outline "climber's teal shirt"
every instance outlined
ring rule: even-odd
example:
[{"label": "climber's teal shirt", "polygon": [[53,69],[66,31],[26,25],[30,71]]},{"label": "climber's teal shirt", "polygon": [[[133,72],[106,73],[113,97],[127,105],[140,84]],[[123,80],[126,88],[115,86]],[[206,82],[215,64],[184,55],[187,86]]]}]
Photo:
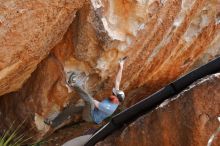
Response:
[{"label": "climber's teal shirt", "polygon": [[107,99],[103,100],[101,103],[100,101],[99,107],[94,109],[92,112],[92,116],[95,123],[100,124],[103,120],[112,115],[117,108],[119,104],[112,103],[109,99]]}]

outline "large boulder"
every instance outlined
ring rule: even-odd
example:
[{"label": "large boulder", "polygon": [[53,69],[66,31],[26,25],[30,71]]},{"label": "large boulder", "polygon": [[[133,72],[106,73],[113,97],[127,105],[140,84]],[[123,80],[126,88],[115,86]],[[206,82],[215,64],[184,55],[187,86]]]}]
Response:
[{"label": "large boulder", "polygon": [[2,0],[0,2],[0,58],[0,95],[14,91],[17,91],[30,76],[32,72],[36,69],[37,65],[48,55],[50,51],[62,38],[68,27],[72,21],[75,15],[75,13],[83,4],[84,0],[39,0],[35,1],[31,0],[6,0],[8,1]]},{"label": "large boulder", "polygon": [[[74,56],[63,66],[66,70],[71,69],[83,72],[90,76],[88,81],[93,81],[89,90],[99,99],[108,96],[111,92],[117,68],[118,58],[125,56],[129,56],[124,69],[121,88],[126,91],[127,95],[126,105],[131,105],[140,100],[143,95],[150,94],[192,69],[206,63],[220,54],[219,41],[220,43],[219,30],[219,9],[216,8],[220,1],[213,1],[195,0],[191,1],[187,0],[157,1],[159,0],[147,1],[111,0],[107,1],[91,0],[91,4],[84,5],[78,15],[74,30]],[[142,87],[143,94],[139,94],[138,88]]]},{"label": "large boulder", "polygon": [[[0,129],[7,129],[13,121],[20,122],[27,118],[26,124],[33,129],[41,136],[47,134],[49,128],[42,121],[50,116],[56,115],[70,104],[75,104],[79,97],[69,91],[66,86],[66,72],[71,71],[85,73],[88,79],[85,85],[87,91],[98,100],[110,96],[118,66],[118,59],[124,56],[129,57],[125,65],[121,87],[127,94],[125,105],[130,106],[143,98],[143,95],[149,95],[180,76],[196,67],[206,63],[220,54],[220,35],[219,0],[208,1],[204,0],[154,0],[148,1],[114,0],[104,1],[96,0],[86,1],[83,6],[83,1],[59,0],[61,1],[12,1],[3,1],[0,7],[4,17],[0,17],[0,44],[2,44],[0,48],[0,88],[0,100],[1,104],[0,109]],[[73,118],[74,121],[80,118]],[[13,91],[17,92],[9,93]]]},{"label": "large boulder", "polygon": [[[120,130],[109,136],[103,141],[98,143],[97,146],[132,146],[136,145],[141,146],[150,146],[154,145],[159,146],[168,146],[172,145],[185,146],[203,146],[207,145],[208,141],[212,134],[216,131],[220,124],[218,120],[220,108],[220,73],[213,75],[202,79],[193,84],[187,89],[182,92],[171,100],[167,100],[158,107],[151,112],[137,119],[122,130]],[[212,146],[218,146],[220,139],[220,135],[213,140]]]}]

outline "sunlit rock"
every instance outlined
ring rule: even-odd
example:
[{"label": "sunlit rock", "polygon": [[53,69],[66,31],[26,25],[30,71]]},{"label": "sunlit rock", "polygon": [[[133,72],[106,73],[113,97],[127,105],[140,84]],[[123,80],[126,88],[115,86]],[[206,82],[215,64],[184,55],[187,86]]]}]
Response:
[{"label": "sunlit rock", "polygon": [[[138,0],[134,1],[128,0],[102,0],[80,1],[27,1],[27,2],[11,0],[12,1],[3,1],[0,7],[1,12],[0,17],[0,91],[1,113],[0,118],[2,122],[0,124],[1,129],[6,129],[15,120],[19,122],[28,117],[27,124],[41,136],[45,135],[49,133],[47,128],[42,121],[49,117],[56,115],[69,106],[77,103],[79,97],[66,85],[67,73],[72,71],[85,74],[87,78],[84,86],[89,93],[95,98],[100,100],[110,95],[118,67],[118,61],[120,57],[128,56],[123,73],[123,77],[120,88],[127,94],[124,104],[127,107],[135,103],[191,70],[206,63],[211,60],[219,56],[220,52],[219,0],[213,0]],[[69,121],[79,121],[80,117],[76,116]]]},{"label": "sunlit rock", "polygon": [[83,0],[78,1],[54,0],[40,0],[36,1],[28,0],[23,1],[17,0],[1,0],[0,9],[0,95],[14,91],[18,90],[23,84],[30,76],[32,72],[36,69],[37,65],[48,55],[50,51],[62,38],[68,27],[72,21],[75,15],[75,12],[82,6]]}]

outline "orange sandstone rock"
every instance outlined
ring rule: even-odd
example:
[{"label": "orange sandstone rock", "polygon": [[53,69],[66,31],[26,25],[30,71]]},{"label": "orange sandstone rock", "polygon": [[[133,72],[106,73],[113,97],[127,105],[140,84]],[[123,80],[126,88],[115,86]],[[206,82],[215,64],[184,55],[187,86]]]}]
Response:
[{"label": "orange sandstone rock", "polygon": [[[70,104],[75,104],[79,98],[73,93],[67,91],[65,73],[69,71],[81,72],[85,73],[88,78],[85,86],[88,92],[97,99],[102,99],[110,95],[114,82],[115,76],[118,66],[118,59],[124,56],[129,57],[125,65],[121,87],[126,93],[125,105],[129,106],[140,100],[145,96],[150,94],[194,68],[206,63],[220,54],[220,33],[219,0],[159,0],[144,1],[142,0],[133,1],[129,0],[107,0],[75,1],[48,1],[32,1],[28,0],[24,3],[21,1],[11,0],[0,4],[0,43],[0,95],[6,94],[0,97],[1,106],[0,109],[0,118],[2,122],[0,124],[0,129],[7,129],[12,121],[16,121],[20,122],[28,116],[27,125],[35,130],[41,136],[47,134],[49,129],[42,121],[49,116],[57,114]],[[80,119],[72,117],[76,121]],[[17,92],[9,93],[13,91]]]},{"label": "orange sandstone rock", "polygon": [[30,77],[31,73],[35,70],[37,65],[48,55],[50,51],[62,38],[68,27],[72,21],[75,15],[75,13],[83,4],[84,0],[77,1],[65,0],[40,0],[36,1],[28,0],[23,1],[17,0],[11,0],[7,1],[1,0],[0,9],[0,76],[0,95],[14,91],[18,90],[26,80]]}]

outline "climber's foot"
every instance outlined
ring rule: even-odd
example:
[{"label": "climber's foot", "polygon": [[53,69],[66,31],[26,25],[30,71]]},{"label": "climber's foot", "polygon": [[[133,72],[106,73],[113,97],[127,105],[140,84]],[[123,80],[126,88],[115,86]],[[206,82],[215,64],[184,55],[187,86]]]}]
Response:
[{"label": "climber's foot", "polygon": [[45,118],[44,123],[48,125],[52,125],[52,121],[48,119],[46,119]]},{"label": "climber's foot", "polygon": [[72,72],[69,78],[68,83],[71,87],[76,86],[74,85],[83,86],[84,85],[87,79],[86,75],[84,74],[86,73],[78,73]]},{"label": "climber's foot", "polygon": [[76,83],[77,78],[77,74],[74,72],[72,72],[68,80],[68,83],[70,86],[74,86]]}]

